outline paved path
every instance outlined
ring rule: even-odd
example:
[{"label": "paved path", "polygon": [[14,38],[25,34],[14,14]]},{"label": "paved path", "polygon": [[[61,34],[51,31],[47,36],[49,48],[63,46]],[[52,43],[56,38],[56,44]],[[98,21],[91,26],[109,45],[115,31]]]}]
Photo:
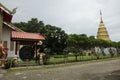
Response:
[{"label": "paved path", "polygon": [[118,59],[119,60],[114,60],[102,62],[98,62],[85,64],[79,64],[65,67],[55,68],[46,69],[34,70],[29,71],[15,72],[9,73],[5,71],[0,71],[3,73],[0,73],[0,80],[120,80],[120,60]]}]

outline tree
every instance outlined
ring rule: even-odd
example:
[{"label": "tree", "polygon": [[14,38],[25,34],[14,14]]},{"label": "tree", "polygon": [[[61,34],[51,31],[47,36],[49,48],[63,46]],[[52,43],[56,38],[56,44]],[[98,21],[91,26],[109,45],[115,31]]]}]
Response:
[{"label": "tree", "polygon": [[46,25],[42,22],[44,21],[38,21],[38,19],[36,18],[32,18],[30,21],[26,22],[14,23],[14,25],[15,25],[19,28],[27,32],[39,33],[43,35],[45,38],[45,40],[43,46],[45,48],[50,48],[52,53],[54,53],[61,54],[61,53],[64,49],[65,47],[66,49],[67,43],[66,45],[67,33],[66,35],[65,31],[58,27],[50,25]]},{"label": "tree", "polygon": [[67,35],[62,29],[55,26],[47,25],[45,26],[46,30],[46,34],[45,32],[46,39],[45,43],[46,47],[51,48],[52,53],[62,54],[60,53],[66,48],[67,44],[66,43]]},{"label": "tree", "polygon": [[79,47],[81,47],[83,49],[87,49],[89,45],[89,41],[87,35],[85,34],[80,34],[79,37]]},{"label": "tree", "polygon": [[75,34],[70,34],[68,37],[67,42],[68,46],[67,44],[68,48],[69,51],[74,53],[76,61],[77,61],[77,58],[79,50],[79,42],[78,44],[79,40],[79,35]]},{"label": "tree", "polygon": [[[76,60],[77,62],[77,58],[80,53],[80,50],[87,49],[89,45],[89,40],[86,34],[78,34],[80,35],[76,34],[70,34],[68,37],[67,41],[69,49],[69,51],[73,52],[75,54]],[[79,53],[79,54],[78,55],[78,53]]]},{"label": "tree", "polygon": [[89,42],[89,43],[88,47],[91,48],[95,47],[96,43],[95,42],[96,40],[94,36],[89,36],[88,40]]},{"label": "tree", "polygon": [[44,26],[44,23],[42,21],[38,21],[38,19],[36,18],[32,18],[31,20],[26,23],[27,22],[14,23],[12,24],[16,25],[16,26],[24,31],[28,32],[39,33],[41,32]]}]

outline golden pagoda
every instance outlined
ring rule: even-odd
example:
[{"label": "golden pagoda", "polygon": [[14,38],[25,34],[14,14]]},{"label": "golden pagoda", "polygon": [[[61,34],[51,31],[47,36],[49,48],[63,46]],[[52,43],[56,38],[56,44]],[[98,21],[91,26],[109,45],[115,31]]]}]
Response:
[{"label": "golden pagoda", "polygon": [[99,26],[97,34],[97,39],[103,39],[101,40],[111,41],[108,34],[107,30],[102,19],[102,14],[100,10],[100,16],[101,20]]}]

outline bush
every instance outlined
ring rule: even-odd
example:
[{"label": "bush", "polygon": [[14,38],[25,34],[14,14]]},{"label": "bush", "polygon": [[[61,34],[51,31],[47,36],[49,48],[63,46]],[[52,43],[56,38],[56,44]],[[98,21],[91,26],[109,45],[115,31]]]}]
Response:
[{"label": "bush", "polygon": [[112,51],[110,54],[111,57],[114,57],[114,53]]},{"label": "bush", "polygon": [[15,66],[15,60],[13,59],[8,59],[5,63],[5,67],[3,68],[8,69]]},{"label": "bush", "polygon": [[103,54],[102,52],[103,56],[107,56],[106,55],[103,51]]}]

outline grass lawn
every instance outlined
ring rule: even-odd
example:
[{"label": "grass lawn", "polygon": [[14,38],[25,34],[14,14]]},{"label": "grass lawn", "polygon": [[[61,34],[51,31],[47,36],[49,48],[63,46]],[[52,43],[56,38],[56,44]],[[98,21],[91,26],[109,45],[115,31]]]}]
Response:
[{"label": "grass lawn", "polygon": [[[50,63],[59,63],[70,62],[74,61],[72,62],[76,61],[76,57],[73,55],[71,56],[69,56],[65,58],[66,57],[56,57],[58,58],[54,57],[50,57],[49,61],[47,62]],[[77,60],[79,61],[88,60],[94,60],[98,58],[95,56],[77,56]],[[109,58],[111,57],[109,56],[99,56],[100,59]]]},{"label": "grass lawn", "polygon": [[[54,68],[65,67],[75,65],[79,65],[84,64],[93,63],[105,61],[115,60],[120,59],[120,57],[107,58],[109,57],[108,55],[106,59],[106,57],[101,58],[103,59],[91,60],[83,61],[79,62],[75,62],[63,64],[51,65],[35,66],[29,66],[21,67],[17,67],[10,69],[6,70],[10,72],[14,72],[27,71],[35,70],[44,69]],[[56,58],[51,58],[50,60],[56,62],[64,61],[64,58],[54,59]],[[83,56],[84,58],[89,59],[90,59],[90,56]],[[76,58],[74,57],[69,57],[69,61],[71,59],[72,60]],[[93,55],[92,57],[94,57]],[[32,60],[31,62],[33,62]],[[22,63],[24,63],[23,61]],[[56,60],[57,61],[55,61],[55,60]],[[30,63],[30,62],[29,61],[29,63]],[[19,62],[19,64],[20,64],[20,63]]]},{"label": "grass lawn", "polygon": [[[57,58],[54,54],[54,56],[50,56],[50,59],[47,60],[47,64],[56,64],[63,63],[76,62],[76,57],[73,55],[71,55],[65,58],[64,55],[57,55]],[[92,56],[94,55],[90,56],[78,56],[77,58],[78,62],[81,61],[85,61],[94,60],[98,60],[97,57],[98,56]],[[32,60],[28,62],[20,61],[19,61],[15,64],[18,64],[18,66],[28,66],[39,65],[35,63],[35,60]],[[110,56],[99,56],[99,59],[103,59],[110,58]]]}]

